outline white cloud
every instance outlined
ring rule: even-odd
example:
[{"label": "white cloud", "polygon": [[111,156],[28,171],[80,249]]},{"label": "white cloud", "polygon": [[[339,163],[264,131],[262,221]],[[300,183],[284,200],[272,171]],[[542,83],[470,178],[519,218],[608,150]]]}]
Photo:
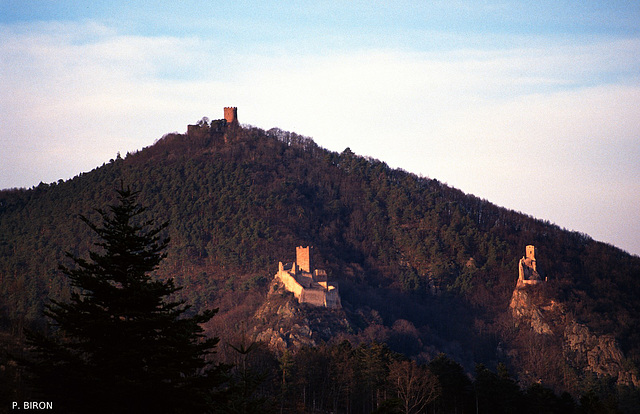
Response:
[{"label": "white cloud", "polygon": [[[384,160],[393,166],[436,178],[501,205],[520,210],[640,252],[633,223],[640,223],[638,177],[640,84],[637,73],[640,62],[640,40],[601,39],[595,42],[549,44],[539,39],[516,47],[490,50],[463,49],[435,52],[402,52],[380,49],[318,55],[286,55],[266,56],[247,51],[228,51],[218,42],[196,38],[121,36],[108,27],[89,23],[64,25],[58,24],[33,27],[0,26],[3,42],[0,46],[0,110],[2,161],[0,168],[0,187],[28,186],[72,176],[101,164],[117,154],[146,147],[166,132],[181,131],[202,116],[220,117],[223,105],[240,106],[240,120],[268,129],[274,126],[313,136],[320,145],[339,152],[349,145],[355,152]],[[622,213],[618,217],[605,213],[613,206]]]},{"label": "white cloud", "polygon": [[[640,86],[629,69],[638,59],[639,42],[614,41],[609,44],[584,45],[572,48],[561,46],[538,55],[539,50],[477,51],[457,52],[455,57],[378,51],[311,59],[295,65],[270,64],[278,70],[261,70],[248,76],[260,84],[263,102],[252,101],[263,120],[257,124],[269,126],[267,119],[279,120],[273,124],[311,135],[322,145],[340,151],[348,146],[357,152],[383,159],[391,165],[436,178],[502,205],[553,221],[564,227],[588,233],[600,240],[615,240],[618,245],[635,252],[640,251],[637,239],[640,191],[638,184],[640,151],[637,138],[640,134]],[[598,84],[602,73],[622,83]],[[618,55],[613,64],[609,58]]]},{"label": "white cloud", "polygon": [[68,25],[55,24],[37,25],[30,30],[20,27],[1,27],[3,42],[0,46],[1,101],[0,105],[3,129],[0,139],[6,159],[0,168],[0,187],[27,186],[69,177],[92,168],[115,156],[118,151],[124,152],[141,148],[172,128],[170,117],[162,116],[168,113],[184,115],[189,112],[187,102],[180,99],[180,88],[172,87],[172,81],[163,82],[163,75],[169,71],[193,61],[202,47],[196,39],[150,38],[117,35],[105,27],[89,23]]}]

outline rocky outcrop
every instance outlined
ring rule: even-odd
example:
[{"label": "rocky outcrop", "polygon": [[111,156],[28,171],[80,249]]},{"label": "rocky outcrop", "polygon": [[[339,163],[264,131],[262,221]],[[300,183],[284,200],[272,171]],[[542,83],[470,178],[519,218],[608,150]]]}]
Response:
[{"label": "rocky outcrop", "polygon": [[291,300],[279,301],[271,301],[267,300],[263,306],[258,310],[255,316],[258,322],[254,330],[254,340],[265,343],[270,349],[281,352],[289,348],[298,349],[305,346],[316,346],[317,344],[313,337],[309,322],[301,313],[299,308],[295,306]]},{"label": "rocky outcrop", "polygon": [[532,294],[533,287],[522,286],[518,285],[514,291],[512,297],[510,304],[511,313],[517,326],[524,325],[530,326],[533,331],[539,334],[550,335],[554,333],[549,322],[551,319],[555,319],[558,315],[551,315],[552,313],[557,314],[563,312],[555,302],[551,301],[547,303],[541,303],[535,300]]},{"label": "rocky outcrop", "polygon": [[299,349],[306,346],[315,346],[324,341],[329,341],[336,333],[350,331],[350,326],[343,311],[339,309],[331,309],[303,304],[299,304],[291,293],[286,290],[283,285],[276,280],[272,285],[266,301],[255,313],[253,339],[264,343],[271,349],[277,352],[282,352],[286,349]]},{"label": "rocky outcrop", "polygon": [[585,325],[577,323],[570,314],[566,312],[563,305],[547,298],[542,285],[532,286],[526,286],[518,284],[514,290],[510,304],[511,313],[515,326],[521,329],[529,328],[538,335],[553,335],[561,342],[563,357],[568,364],[579,372],[588,371],[595,373],[598,377],[611,377],[616,379],[618,384],[640,386],[640,380],[636,371],[630,364],[625,363],[625,357],[616,339],[611,335],[596,335]]},{"label": "rocky outcrop", "polygon": [[617,379],[618,384],[631,385],[636,387],[640,387],[640,379],[635,371],[630,367],[625,366],[625,360],[624,355],[616,339],[611,335],[596,335],[592,333],[588,327],[575,321],[571,320],[565,324],[564,335],[564,348],[565,356],[574,366],[586,366],[587,369],[599,376],[609,376]]},{"label": "rocky outcrop", "polygon": [[[639,376],[632,364],[626,363],[624,355],[616,339],[611,335],[596,335],[585,325],[577,323],[573,317],[566,311],[563,305],[553,300],[547,292],[546,283],[537,271],[536,248],[529,244],[526,248],[526,255],[519,262],[518,277],[509,306],[512,319],[515,326],[519,330],[520,344],[537,342],[536,335],[543,337],[556,348],[553,355],[548,354],[549,350],[529,346],[529,352],[536,354],[526,363],[522,363],[521,368],[528,374],[536,370],[536,362],[544,358],[556,358],[555,364],[566,364],[578,372],[590,371],[601,377],[611,377],[616,379],[618,384],[640,386]],[[514,363],[518,366],[520,353],[517,346],[510,350],[510,355],[515,358]]]}]

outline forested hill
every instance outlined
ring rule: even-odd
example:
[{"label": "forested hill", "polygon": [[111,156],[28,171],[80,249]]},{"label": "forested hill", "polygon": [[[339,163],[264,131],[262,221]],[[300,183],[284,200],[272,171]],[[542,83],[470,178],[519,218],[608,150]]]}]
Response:
[{"label": "forested hill", "polygon": [[43,184],[28,190],[0,191],[0,303],[3,329],[18,334],[23,326],[39,322],[45,298],[68,295],[67,281],[57,269],[67,251],[81,255],[93,245],[92,235],[76,215],[97,216],[93,210],[113,201],[120,181],[140,191],[139,202],[149,207],[149,215],[160,221],[169,220],[170,249],[160,274],[173,276],[185,288],[181,293],[196,308],[221,306],[220,316],[231,323],[248,317],[264,299],[267,287],[280,261],[292,261],[296,245],[315,245],[317,267],[327,269],[331,278],[339,283],[344,308],[354,322],[355,334],[369,335],[374,340],[398,335],[397,320],[409,321],[412,343],[398,343],[398,348],[414,355],[431,355],[443,351],[465,361],[493,361],[502,358],[496,350],[509,338],[509,326],[504,317],[517,279],[518,262],[529,243],[537,246],[539,272],[549,279],[545,288],[578,320],[598,334],[614,334],[631,365],[640,366],[640,259],[582,234],[566,231],[551,223],[499,207],[437,181],[388,167],[384,162],[359,156],[347,149],[338,154],[319,147],[311,139],[286,131],[234,126],[222,132],[204,125],[188,134],[168,134],[149,147],[64,182]]}]

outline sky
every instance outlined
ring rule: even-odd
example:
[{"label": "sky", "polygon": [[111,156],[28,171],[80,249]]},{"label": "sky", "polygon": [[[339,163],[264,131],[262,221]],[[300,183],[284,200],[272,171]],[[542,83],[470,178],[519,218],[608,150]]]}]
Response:
[{"label": "sky", "polygon": [[222,118],[224,106],[237,106],[239,121],[265,129],[276,127],[313,138],[318,145],[339,153],[349,146],[353,152],[385,161],[388,165],[440,181],[491,202],[548,221],[640,255],[640,1],[379,1],[200,1],[162,2],[38,0],[0,0],[0,188],[30,187],[66,179],[91,170],[116,157],[149,146],[168,132],[181,132],[203,117]]}]

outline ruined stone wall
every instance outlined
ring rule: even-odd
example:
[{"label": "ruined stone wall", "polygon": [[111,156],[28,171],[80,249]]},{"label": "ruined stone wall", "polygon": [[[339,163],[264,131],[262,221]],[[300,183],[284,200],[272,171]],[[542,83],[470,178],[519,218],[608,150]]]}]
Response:
[{"label": "ruined stone wall", "polygon": [[312,253],[314,248],[310,246],[298,246],[296,249],[296,262],[289,264],[279,263],[278,273],[274,276],[283,283],[286,290],[293,292],[299,303],[307,303],[316,306],[323,306],[331,308],[341,308],[341,303],[337,288],[328,283],[326,270],[313,270]]},{"label": "ruined stone wall", "polygon": [[339,295],[337,288],[333,287],[334,286],[329,286],[329,288],[327,292],[326,293],[326,302],[325,306],[328,308],[336,309],[337,308],[341,308],[341,303]]},{"label": "ruined stone wall", "polygon": [[300,302],[304,289],[297,281],[294,277],[284,270],[280,270],[275,276],[284,284],[286,290],[291,291]]},{"label": "ruined stone wall", "polygon": [[301,303],[308,303],[315,306],[325,306],[325,291],[321,289],[304,289],[301,297],[299,301]]},{"label": "ruined stone wall", "polygon": [[321,269],[315,269],[313,273],[313,280],[319,283],[324,283],[326,288],[326,285],[328,281],[328,276],[326,271]]},{"label": "ruined stone wall", "polygon": [[187,125],[187,135],[191,136],[198,132],[200,128],[200,126],[198,125]]},{"label": "ruined stone wall", "polygon": [[538,273],[536,267],[536,261],[535,256],[536,250],[533,245],[527,245],[525,257],[520,259],[518,267],[519,275],[517,283],[518,286],[532,284],[536,284],[542,281],[541,277]]},{"label": "ruined stone wall", "polygon": [[314,284],[315,284],[311,275],[307,273],[302,272],[296,275],[296,279],[300,285],[301,284],[304,288],[312,288]]},{"label": "ruined stone wall", "polygon": [[316,284],[316,287],[305,287],[292,275],[281,267],[279,271],[276,275],[277,279],[282,282],[286,290],[292,292],[300,304],[301,303],[307,303],[316,306],[325,306],[329,308],[341,308],[341,303],[337,288],[334,286],[326,286]]},{"label": "ruined stone wall", "polygon": [[523,258],[519,260],[519,276],[517,284],[519,285],[524,284],[536,284],[541,282],[539,274],[527,263],[527,259]]}]

